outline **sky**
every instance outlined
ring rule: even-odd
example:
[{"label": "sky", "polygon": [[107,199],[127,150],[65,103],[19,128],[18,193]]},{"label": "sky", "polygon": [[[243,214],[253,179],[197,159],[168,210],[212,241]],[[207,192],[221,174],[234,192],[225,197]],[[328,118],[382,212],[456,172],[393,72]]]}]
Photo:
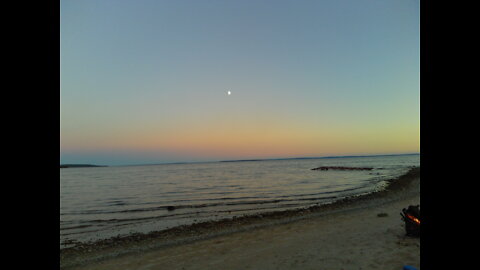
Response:
[{"label": "sky", "polygon": [[60,9],[60,162],[111,165],[125,165],[263,158],[309,157],[343,155],[418,153],[420,149],[420,73],[419,2],[391,0],[173,0],[61,0]]}]

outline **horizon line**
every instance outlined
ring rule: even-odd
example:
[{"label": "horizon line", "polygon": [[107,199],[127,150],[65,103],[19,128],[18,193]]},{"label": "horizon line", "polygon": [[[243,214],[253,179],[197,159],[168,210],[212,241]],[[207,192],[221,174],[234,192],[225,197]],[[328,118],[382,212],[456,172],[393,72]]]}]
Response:
[{"label": "horizon line", "polygon": [[82,164],[70,163],[60,164],[60,166],[71,165],[91,165],[101,167],[113,167],[136,166],[148,166],[163,165],[186,164],[214,163],[219,162],[245,162],[260,161],[283,160],[308,159],[317,159],[340,158],[344,158],[367,157],[393,156],[414,155],[421,155],[418,151],[417,153],[392,154],[383,154],[361,155],[349,155],[331,156],[309,157],[299,157],[277,158],[273,158],[251,159],[225,160],[200,161],[171,162],[159,163],[130,164],[122,165],[108,165],[86,164]]}]

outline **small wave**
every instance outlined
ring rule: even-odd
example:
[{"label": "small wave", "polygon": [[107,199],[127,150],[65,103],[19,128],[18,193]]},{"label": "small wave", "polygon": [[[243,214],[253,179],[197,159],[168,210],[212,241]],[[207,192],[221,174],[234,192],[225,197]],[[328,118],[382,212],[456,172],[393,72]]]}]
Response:
[{"label": "small wave", "polygon": [[[211,201],[212,203],[181,204],[175,204],[175,202],[189,202],[189,200],[181,200],[173,201],[168,205],[162,205],[153,207],[119,210],[91,210],[68,213],[75,215],[106,214],[116,214],[129,213],[148,212],[163,211],[167,210],[172,205],[176,210],[187,209],[193,209],[213,207],[224,206],[237,206],[246,205],[267,204],[271,204],[292,201],[311,201],[337,198],[341,194],[352,191],[362,189],[367,187],[367,185],[363,185],[357,187],[335,191],[330,191],[315,193],[301,194],[270,197],[259,197],[255,196],[249,197],[227,197],[207,199],[203,201]],[[321,195],[338,194],[337,196],[323,196]],[[316,197],[306,198],[309,196],[314,196]]]},{"label": "small wave", "polygon": [[93,225],[76,225],[78,226],[66,227],[62,227],[61,226],[60,231],[70,230],[84,228],[90,227]]},{"label": "small wave", "polygon": [[[185,205],[175,206],[176,209],[182,209],[186,210],[191,209],[203,209],[214,208],[218,206],[230,206],[228,207],[255,205],[265,205],[270,204],[266,209],[272,209],[278,207],[284,207],[286,204],[294,202],[302,202],[309,201],[311,202],[329,200],[337,198],[337,196],[324,196],[324,197],[281,199],[270,200],[254,201],[246,201],[227,203],[202,204],[194,205]],[[102,219],[98,219],[79,221],[76,223],[95,223],[93,224],[102,223],[116,223],[130,221],[136,221],[157,219],[187,216],[194,214],[213,213],[222,211],[214,210],[208,210],[204,211],[199,211],[191,212],[193,211],[181,212],[169,212],[169,214],[151,216],[134,218],[122,218]],[[168,206],[162,206],[158,207],[145,209],[136,209],[112,212],[115,213],[122,213],[141,212],[159,210],[165,210]],[[230,211],[239,211],[239,209],[232,208]]]}]

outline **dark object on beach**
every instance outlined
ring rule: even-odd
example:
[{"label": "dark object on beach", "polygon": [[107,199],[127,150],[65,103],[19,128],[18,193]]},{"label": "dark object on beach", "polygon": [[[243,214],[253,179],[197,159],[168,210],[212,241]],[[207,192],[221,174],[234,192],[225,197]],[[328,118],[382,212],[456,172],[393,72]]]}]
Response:
[{"label": "dark object on beach", "polygon": [[374,168],[366,167],[352,167],[334,166],[324,166],[320,167],[311,169],[312,170],[347,170],[371,170]]},{"label": "dark object on beach", "polygon": [[386,213],[381,213],[377,214],[377,217],[386,217],[389,215]]},{"label": "dark object on beach", "polygon": [[173,206],[167,206],[167,210],[170,211],[176,210],[175,209],[175,207]]},{"label": "dark object on beach", "polygon": [[405,223],[405,227],[407,237],[408,236],[416,237],[420,237],[420,210],[419,205],[415,206],[411,205],[406,209],[404,208],[400,214],[402,217],[402,219]]}]

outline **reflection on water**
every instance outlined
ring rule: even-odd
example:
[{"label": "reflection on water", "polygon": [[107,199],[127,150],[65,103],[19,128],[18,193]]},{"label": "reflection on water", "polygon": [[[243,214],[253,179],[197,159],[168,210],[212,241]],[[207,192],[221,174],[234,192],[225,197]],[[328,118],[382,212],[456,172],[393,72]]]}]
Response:
[{"label": "reflection on water", "polygon": [[[243,215],[305,207],[325,203],[348,196],[370,192],[385,185],[385,181],[405,173],[412,166],[419,166],[419,155],[406,155],[402,156],[391,156],[257,161],[204,163],[88,168],[69,168],[60,170],[60,230],[61,242],[72,240],[81,241],[96,240],[129,233],[154,231],[190,223]],[[321,166],[374,167],[373,171],[315,171],[310,169]]]}]

